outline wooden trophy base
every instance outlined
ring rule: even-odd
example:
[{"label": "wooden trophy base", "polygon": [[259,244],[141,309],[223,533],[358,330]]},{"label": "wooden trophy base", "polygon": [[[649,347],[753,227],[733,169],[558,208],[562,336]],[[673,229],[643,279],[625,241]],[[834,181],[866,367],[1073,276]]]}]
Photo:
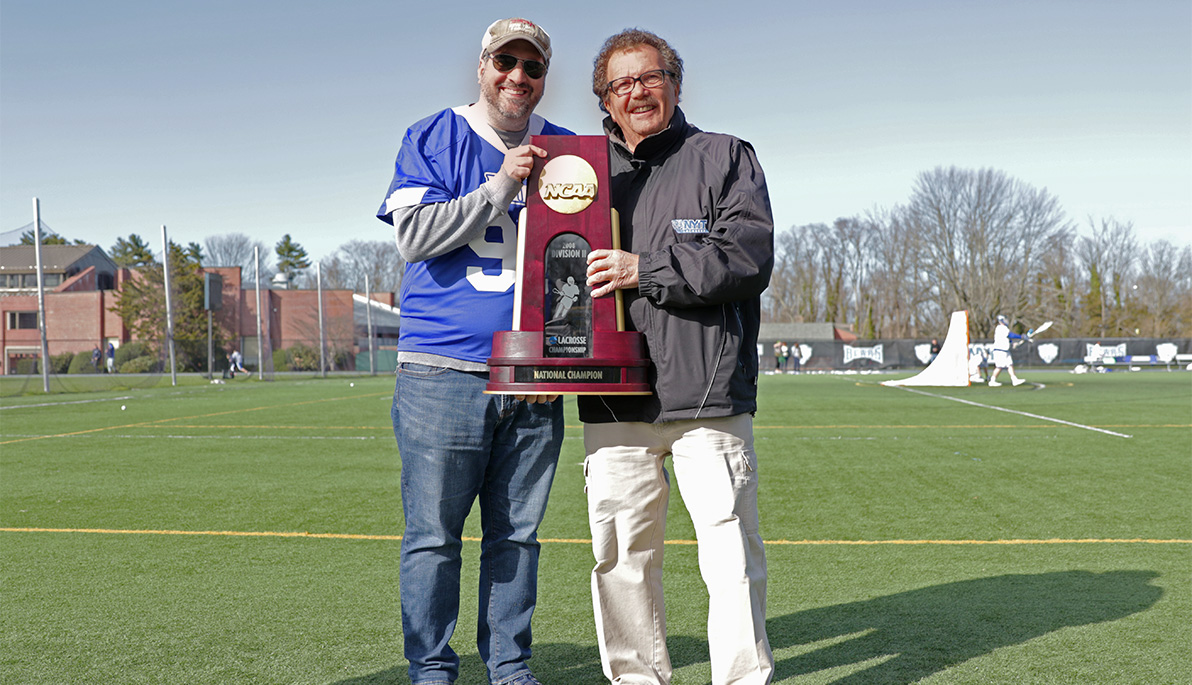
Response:
[{"label": "wooden trophy base", "polygon": [[484,393],[525,395],[548,394],[600,395],[652,395],[647,378],[648,360],[645,353],[644,337],[638,332],[608,331],[595,338],[594,357],[543,357],[544,335],[543,331],[502,331],[494,334],[493,357],[489,359],[490,379]]}]

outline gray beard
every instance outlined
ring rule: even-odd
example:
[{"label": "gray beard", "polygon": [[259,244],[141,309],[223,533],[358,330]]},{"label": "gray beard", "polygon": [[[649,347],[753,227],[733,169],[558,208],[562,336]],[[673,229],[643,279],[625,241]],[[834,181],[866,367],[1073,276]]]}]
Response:
[{"label": "gray beard", "polygon": [[[532,112],[538,101],[538,96],[532,100],[527,100],[511,107],[508,103],[502,104],[499,89],[489,83],[484,83],[482,87],[482,96],[486,104],[490,117],[496,117],[508,126],[513,126],[517,129],[524,128],[526,120]],[[511,130],[507,128],[499,127],[505,130]]]}]

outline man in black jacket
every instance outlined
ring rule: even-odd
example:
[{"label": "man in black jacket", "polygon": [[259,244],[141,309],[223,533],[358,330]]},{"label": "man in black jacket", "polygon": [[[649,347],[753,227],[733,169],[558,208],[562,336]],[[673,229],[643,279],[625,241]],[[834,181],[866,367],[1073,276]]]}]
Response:
[{"label": "man in black jacket", "polygon": [[760,295],[768,284],[773,262],[773,223],[764,176],[751,145],[731,136],[703,132],[688,123],[678,105],[683,73],[682,60],[665,40],[634,28],[608,38],[596,60],[592,86],[608,116],[603,125],[610,138],[611,201],[621,216],[622,250],[594,250],[588,258],[588,284],[595,298],[623,289],[629,327],[645,334],[651,360],[651,396],[579,396],[580,419],[585,422],[586,476],[595,563],[591,584],[604,675],[616,683],[669,683],[672,671],[666,648],[662,579],[663,542],[670,479],[662,463],[669,453],[699,540],[699,564],[709,595],[709,642],[713,683],[768,683],[772,677],[772,656],[765,631],[765,557],[758,524],[756,455],[753,448],[752,417],[756,410]]}]

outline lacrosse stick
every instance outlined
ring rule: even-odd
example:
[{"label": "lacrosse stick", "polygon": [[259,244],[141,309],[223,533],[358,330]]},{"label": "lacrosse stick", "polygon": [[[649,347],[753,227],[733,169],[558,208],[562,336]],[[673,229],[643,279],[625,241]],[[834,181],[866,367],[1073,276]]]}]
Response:
[{"label": "lacrosse stick", "polygon": [[1053,321],[1046,321],[1036,329],[1028,330],[1024,338],[1014,340],[1011,345],[1012,349],[1016,348],[1021,345],[1024,341],[1033,341],[1033,337],[1038,334],[1049,329],[1053,325]]}]

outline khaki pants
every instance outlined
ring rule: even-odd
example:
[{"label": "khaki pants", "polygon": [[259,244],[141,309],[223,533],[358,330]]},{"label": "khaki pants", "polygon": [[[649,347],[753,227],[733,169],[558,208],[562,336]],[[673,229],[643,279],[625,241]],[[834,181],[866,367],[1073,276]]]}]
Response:
[{"label": "khaki pants", "polygon": [[766,562],[758,522],[756,457],[753,447],[751,416],[743,416],[651,424],[627,422],[585,425],[585,475],[595,562],[592,589],[598,640],[604,673],[615,684],[668,684],[673,673],[667,649],[662,574],[669,476],[662,463],[670,453],[681,493],[696,530],[700,571],[709,594],[708,634],[713,685],[770,683],[773,658],[765,631]]}]

